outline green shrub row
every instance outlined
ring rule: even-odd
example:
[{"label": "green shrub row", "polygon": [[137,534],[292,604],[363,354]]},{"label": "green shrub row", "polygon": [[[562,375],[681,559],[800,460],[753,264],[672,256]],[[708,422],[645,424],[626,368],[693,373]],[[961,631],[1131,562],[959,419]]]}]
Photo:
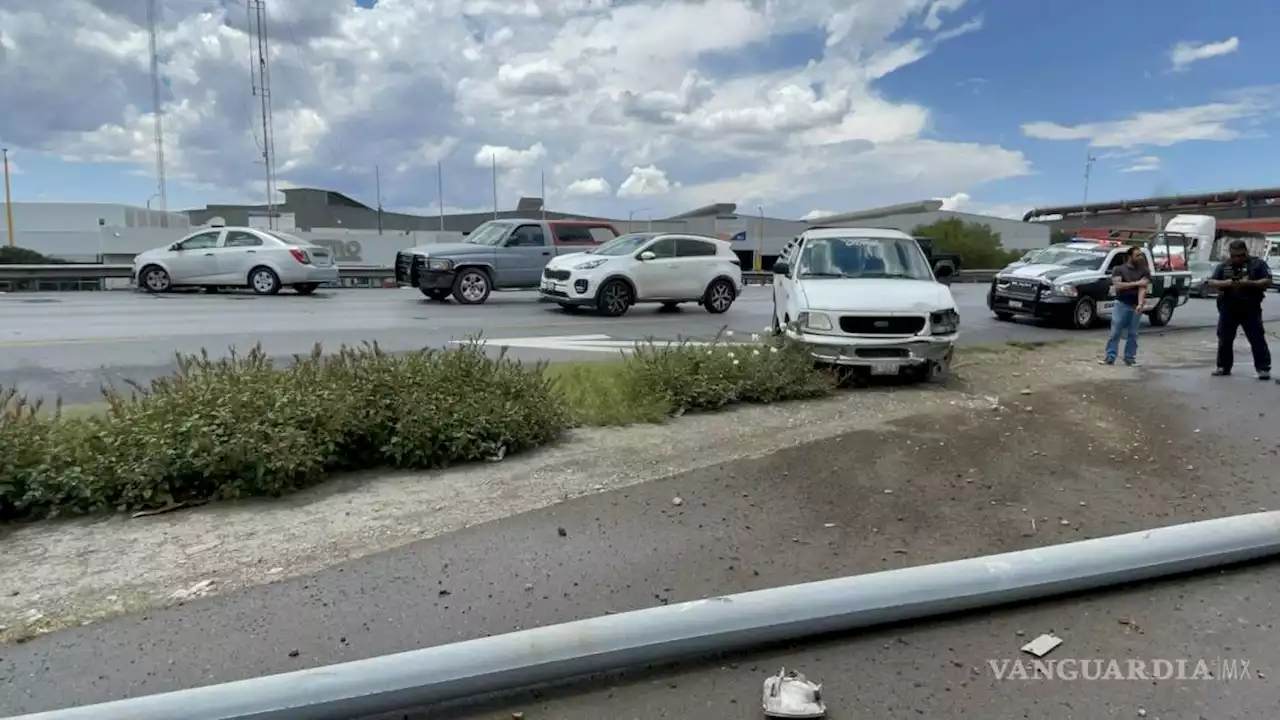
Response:
[{"label": "green shrub row", "polygon": [[599,394],[593,387],[563,385],[608,376],[608,387],[622,402],[657,407],[663,412],[714,410],[735,403],[758,403],[820,396],[833,386],[801,350],[788,346],[715,344],[711,345],[643,346],[619,362],[598,364],[608,373],[556,375],[544,364],[488,356],[476,342],[454,350],[388,354],[372,344],[324,355],[320,348],[279,368],[260,348],[232,357],[179,356],[176,374],[130,390],[105,389],[103,412],[79,415],[43,411],[12,391],[0,394],[0,520],[144,509],[181,501],[279,495],[313,484],[333,472],[379,467],[424,469],[498,457],[551,443],[572,425],[591,421],[576,405]]}]

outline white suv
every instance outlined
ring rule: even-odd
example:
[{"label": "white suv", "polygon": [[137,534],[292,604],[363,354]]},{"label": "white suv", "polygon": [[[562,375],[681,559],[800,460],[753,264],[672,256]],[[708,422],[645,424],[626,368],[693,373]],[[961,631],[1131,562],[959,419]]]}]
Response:
[{"label": "white suv", "polygon": [[636,303],[660,303],[666,308],[673,308],[683,302],[696,302],[715,315],[727,311],[742,290],[740,261],[728,242],[705,236],[674,233],[645,232],[623,235],[592,251],[553,258],[544,269],[539,298],[544,302],[555,302],[565,309],[592,307],[605,316],[621,316]]}]

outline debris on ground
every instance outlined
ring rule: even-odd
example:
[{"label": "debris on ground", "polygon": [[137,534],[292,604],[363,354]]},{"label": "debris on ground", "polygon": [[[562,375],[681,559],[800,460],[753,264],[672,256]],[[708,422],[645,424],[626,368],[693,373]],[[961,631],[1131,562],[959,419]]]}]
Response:
[{"label": "debris on ground", "polygon": [[1021,647],[1021,651],[1031,654],[1038,658],[1043,657],[1065,641],[1051,633],[1046,633],[1039,636],[1028,643]]},{"label": "debris on ground", "polygon": [[1135,620],[1128,618],[1123,618],[1118,620],[1118,622],[1126,627],[1126,633],[1131,632],[1141,634],[1145,633]]},{"label": "debris on ground", "polygon": [[778,675],[767,677],[763,685],[763,711],[766,716],[772,718],[822,718],[826,716],[826,707],[821,698],[821,685],[808,681],[803,674],[782,668]]},{"label": "debris on ground", "polygon": [[672,499],[673,506],[679,506],[683,505],[683,499],[677,496]]},{"label": "debris on ground", "polygon": [[207,579],[196,583],[188,588],[178,590],[170,595],[171,600],[182,601],[189,600],[198,597],[202,597],[210,591],[214,583],[214,579]]}]

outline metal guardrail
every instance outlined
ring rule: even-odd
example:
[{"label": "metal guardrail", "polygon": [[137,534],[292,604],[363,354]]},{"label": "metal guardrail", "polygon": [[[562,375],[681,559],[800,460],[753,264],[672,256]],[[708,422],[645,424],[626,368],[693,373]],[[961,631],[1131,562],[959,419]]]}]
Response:
[{"label": "metal guardrail", "polygon": [[[37,285],[29,289],[41,289],[40,284],[101,282],[110,279],[129,279],[132,274],[132,265],[124,264],[44,264],[40,265],[20,264],[5,265],[0,263],[0,288],[29,285]],[[381,281],[394,278],[394,267],[364,266],[342,266],[339,271],[345,284],[359,285],[372,281]],[[963,270],[951,279],[954,283],[988,283],[998,271],[986,269],[974,270]],[[743,271],[743,282],[748,285],[768,285],[773,283],[773,272]]]},{"label": "metal guardrail", "polygon": [[[999,271],[995,269],[978,269],[974,270],[963,270],[958,274],[949,279],[952,283],[986,283],[991,281]],[[743,280],[745,285],[768,285],[773,283],[773,273],[757,271],[743,271]]]}]

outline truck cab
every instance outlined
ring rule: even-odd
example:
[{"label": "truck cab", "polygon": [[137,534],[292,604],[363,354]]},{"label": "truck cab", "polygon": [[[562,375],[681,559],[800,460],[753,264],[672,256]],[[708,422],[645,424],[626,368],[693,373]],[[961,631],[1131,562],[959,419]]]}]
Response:
[{"label": "truck cab", "polygon": [[395,270],[397,285],[415,287],[432,300],[443,301],[450,297],[461,304],[479,304],[485,302],[493,290],[538,289],[544,266],[554,257],[590,251],[618,236],[616,228],[608,222],[569,220],[499,219],[485,222],[459,243],[442,243],[418,246],[398,253]]}]

